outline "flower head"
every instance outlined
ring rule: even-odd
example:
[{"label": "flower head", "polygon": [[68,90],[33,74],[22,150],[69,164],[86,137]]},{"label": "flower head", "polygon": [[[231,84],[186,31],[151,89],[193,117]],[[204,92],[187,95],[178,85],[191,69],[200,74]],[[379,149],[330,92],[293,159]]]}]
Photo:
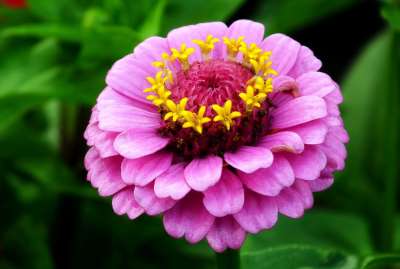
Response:
[{"label": "flower head", "polygon": [[280,213],[292,218],[302,217],[305,210],[312,207],[313,193],[328,188],[333,182],[333,173],[344,168],[346,154],[345,143],[349,140],[338,109],[342,99],[340,88],[328,75],[318,71],[322,64],[308,48],[282,34],[274,34],[264,38],[264,25],[246,20],[239,20],[228,26],[219,22],[205,23],[174,29],[165,38],[152,37],[139,44],[132,53],[114,64],[106,78],[107,86],[98,98],[85,134],[89,150],[85,159],[89,180],[102,196],[112,196],[112,206],[116,213],[134,219],[143,214],[162,215],[165,229],[173,237],[184,238],[193,244],[205,238],[215,251],[241,247],[247,233],[256,233],[274,227]]}]

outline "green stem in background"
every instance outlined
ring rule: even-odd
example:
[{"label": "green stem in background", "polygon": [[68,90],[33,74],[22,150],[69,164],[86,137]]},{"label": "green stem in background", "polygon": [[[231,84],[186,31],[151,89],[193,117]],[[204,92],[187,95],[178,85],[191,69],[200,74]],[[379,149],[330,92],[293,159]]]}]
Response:
[{"label": "green stem in background", "polygon": [[240,267],[240,254],[239,250],[236,250],[228,249],[222,253],[216,253],[217,267],[219,269],[239,269]]}]

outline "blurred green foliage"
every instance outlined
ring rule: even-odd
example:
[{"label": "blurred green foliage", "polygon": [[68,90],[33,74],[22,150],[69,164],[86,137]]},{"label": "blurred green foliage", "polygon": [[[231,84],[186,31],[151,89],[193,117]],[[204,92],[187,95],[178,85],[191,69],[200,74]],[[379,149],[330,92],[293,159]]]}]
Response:
[{"label": "blurred green foliage", "polygon": [[[181,240],[175,240],[166,235],[159,218],[142,217],[133,222],[112,212],[109,199],[101,199],[84,179],[85,173],[82,164],[85,147],[82,135],[92,105],[104,85],[104,77],[113,62],[129,52],[146,37],[153,35],[163,35],[173,28],[192,23],[217,20],[228,21],[239,16],[257,20],[266,24],[268,33],[280,31],[291,33],[319,23],[320,19],[345,11],[361,1],[353,0],[268,0],[264,1],[220,0],[205,2],[201,0],[30,0],[25,9],[10,9],[0,3],[0,256],[0,269],[101,268],[211,268],[216,267],[214,255],[205,242],[192,246]],[[290,220],[282,217],[274,229],[249,237],[242,249],[242,268],[350,268],[384,267],[399,262],[400,240],[400,219],[398,213],[399,173],[400,75],[400,6],[398,1],[387,1],[382,4],[382,15],[388,22],[387,29],[367,44],[348,71],[342,83],[345,100],[343,108],[345,124],[350,133],[349,156],[345,172],[339,175],[333,189],[316,196],[323,207],[310,211],[302,220]]]}]

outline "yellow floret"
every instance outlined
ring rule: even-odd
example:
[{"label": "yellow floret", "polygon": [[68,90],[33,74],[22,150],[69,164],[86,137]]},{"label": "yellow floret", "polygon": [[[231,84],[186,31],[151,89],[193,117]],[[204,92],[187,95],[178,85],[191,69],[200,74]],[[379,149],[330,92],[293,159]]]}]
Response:
[{"label": "yellow floret", "polygon": [[233,119],[237,118],[241,116],[241,113],[237,111],[231,112],[232,106],[232,102],[231,100],[227,100],[224,104],[224,106],[223,107],[218,105],[212,105],[213,110],[217,113],[217,117],[216,115],[213,120],[216,121],[214,122],[220,121],[224,124],[228,131],[233,124]]},{"label": "yellow floret", "polygon": [[184,118],[187,121],[181,126],[184,128],[192,128],[197,132],[201,134],[202,134],[203,128],[203,124],[207,123],[211,121],[211,119],[207,117],[203,117],[206,110],[206,106],[201,106],[197,114],[194,113],[190,111],[186,111],[182,113]]},{"label": "yellow floret", "polygon": [[179,104],[175,104],[172,100],[168,100],[166,101],[166,105],[169,110],[169,112],[164,116],[164,120],[167,120],[172,117],[172,119],[174,122],[181,118],[183,118],[183,114],[186,110],[186,105],[188,101],[188,98],[185,97],[180,100]]},{"label": "yellow floret", "polygon": [[188,59],[190,55],[194,53],[195,49],[190,47],[188,48],[186,44],[184,43],[181,44],[180,50],[174,49],[176,48],[171,48],[172,54],[172,60],[178,59],[177,60],[181,63],[183,69],[186,70],[189,68],[189,63]]},{"label": "yellow floret", "polygon": [[256,108],[260,108],[261,107],[261,103],[266,99],[267,95],[264,93],[259,93],[255,95],[255,90],[253,86],[250,85],[246,87],[246,93],[241,93],[239,94],[240,98],[244,101],[246,105],[246,109],[249,111],[252,111],[256,106]]}]

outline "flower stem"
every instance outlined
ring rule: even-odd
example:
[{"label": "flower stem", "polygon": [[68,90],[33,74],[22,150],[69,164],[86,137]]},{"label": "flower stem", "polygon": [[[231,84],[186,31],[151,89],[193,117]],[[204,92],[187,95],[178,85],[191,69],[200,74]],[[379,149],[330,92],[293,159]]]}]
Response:
[{"label": "flower stem", "polygon": [[240,254],[239,250],[236,250],[228,249],[222,253],[216,253],[217,267],[219,269],[239,269],[240,267],[240,258],[239,254]]}]

